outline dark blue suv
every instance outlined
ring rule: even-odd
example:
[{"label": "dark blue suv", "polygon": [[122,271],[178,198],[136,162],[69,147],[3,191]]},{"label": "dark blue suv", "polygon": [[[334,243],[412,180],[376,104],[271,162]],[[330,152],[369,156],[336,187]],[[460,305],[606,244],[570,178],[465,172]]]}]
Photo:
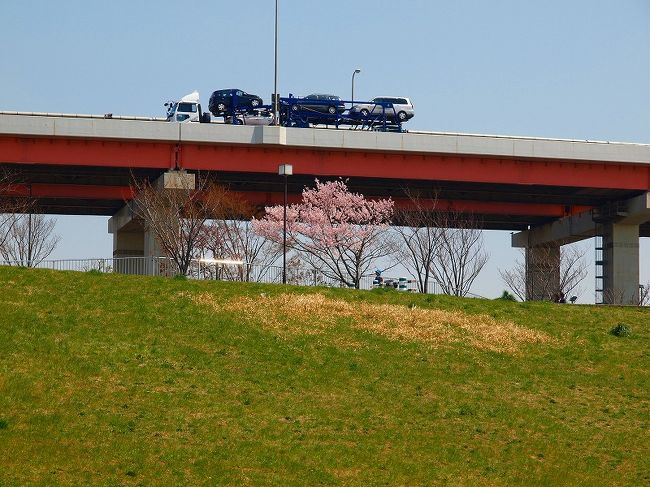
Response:
[{"label": "dark blue suv", "polygon": [[[243,109],[248,112],[252,112],[256,108],[260,107],[263,103],[262,99],[258,95],[249,94],[239,89],[224,89],[213,92],[210,98],[208,107],[210,112],[215,116],[226,114],[230,112],[234,109],[239,110]],[[233,100],[235,105],[233,108]]]}]

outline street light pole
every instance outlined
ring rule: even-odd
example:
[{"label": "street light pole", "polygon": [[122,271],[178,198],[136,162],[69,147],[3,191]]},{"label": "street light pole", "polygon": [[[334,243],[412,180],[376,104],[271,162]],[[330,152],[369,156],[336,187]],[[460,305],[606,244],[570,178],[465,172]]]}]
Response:
[{"label": "street light pole", "polygon": [[28,226],[27,253],[27,267],[32,267],[32,254],[33,250],[32,233],[32,212],[33,208],[32,199],[32,186],[30,183],[29,188],[29,203]]},{"label": "street light pole", "polygon": [[274,125],[279,125],[279,121],[278,100],[278,93],[277,89],[278,79],[278,0],[275,0],[275,25],[274,58],[274,86],[273,105],[274,121]]},{"label": "street light pole", "polygon": [[281,164],[278,169],[278,174],[284,177],[284,195],[283,218],[283,276],[282,274],[283,284],[287,284],[286,258],[287,236],[287,211],[288,189],[288,176],[293,175],[293,169],[291,164]]},{"label": "street light pole", "polygon": [[359,68],[355,69],[352,75],[352,84],[351,97],[352,105],[354,105],[354,85],[355,75],[361,72],[361,69],[357,69]]}]

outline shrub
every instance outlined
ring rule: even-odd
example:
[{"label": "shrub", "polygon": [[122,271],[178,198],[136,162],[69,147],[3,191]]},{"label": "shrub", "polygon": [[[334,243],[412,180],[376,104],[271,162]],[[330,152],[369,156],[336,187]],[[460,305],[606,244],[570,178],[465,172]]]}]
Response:
[{"label": "shrub", "polygon": [[610,330],[610,334],[611,334],[618,337],[630,337],[632,333],[631,328],[627,325],[623,323],[620,323]]},{"label": "shrub", "polygon": [[515,296],[511,293],[506,290],[504,290],[501,296],[496,299],[500,300],[516,302],[517,300]]},{"label": "shrub", "polygon": [[8,429],[9,424],[7,420],[3,419],[0,419],[0,430],[7,429]]}]

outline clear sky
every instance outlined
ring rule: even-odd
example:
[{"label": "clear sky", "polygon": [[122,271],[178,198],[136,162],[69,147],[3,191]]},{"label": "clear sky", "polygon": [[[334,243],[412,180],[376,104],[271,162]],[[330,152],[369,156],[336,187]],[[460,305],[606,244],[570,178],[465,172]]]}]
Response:
[{"label": "clear sky", "polygon": [[[352,70],[362,68],[355,81],[355,99],[385,94],[410,96],[416,106],[416,117],[407,124],[410,129],[636,142],[650,143],[650,0],[548,0],[541,2],[514,0],[399,0],[280,0],[279,92],[303,95],[314,92],[332,92],[348,99]],[[273,0],[206,1],[114,0],[108,2],[72,1],[1,0],[0,11],[3,27],[0,31],[0,110],[11,110],[163,116],[163,102],[199,89],[204,103],[214,89],[236,87],[262,96],[268,103],[273,87]],[[55,258],[111,255],[111,240],[106,231],[106,218],[60,217],[57,229],[63,238]],[[486,238],[492,259],[476,286],[475,292],[492,297],[503,289],[495,269],[508,267],[517,254],[510,249],[508,232],[488,232]],[[648,242],[642,242],[642,281],[650,279]],[[584,300],[592,299],[592,276],[585,284]]]}]

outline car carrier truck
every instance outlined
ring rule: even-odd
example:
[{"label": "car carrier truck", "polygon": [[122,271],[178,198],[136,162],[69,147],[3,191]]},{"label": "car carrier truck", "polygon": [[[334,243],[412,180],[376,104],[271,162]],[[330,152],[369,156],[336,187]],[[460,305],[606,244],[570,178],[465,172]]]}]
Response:
[{"label": "car carrier truck", "polygon": [[[334,95],[311,95],[307,97],[295,97],[289,93],[289,97],[278,97],[280,117],[276,124],[286,127],[299,127],[303,128],[317,126],[363,130],[403,132],[402,124],[414,116],[413,106],[409,99],[404,97],[378,97],[368,102],[356,102],[340,100],[337,96],[334,105],[325,107],[331,109],[323,110],[323,101],[318,96],[332,97]],[[177,102],[173,101],[165,103],[167,110],[167,121],[179,123],[223,123],[235,125],[270,125],[274,123],[272,105],[264,105],[262,99],[255,95],[250,95],[238,89],[215,90],[210,101],[210,112],[203,113],[199,99],[199,93],[195,91],[183,97]],[[352,106],[348,110],[346,104]],[[211,120],[211,112],[215,119]]]},{"label": "car carrier truck", "polygon": [[223,116],[223,120],[211,119],[211,113],[202,111],[198,90],[191,93],[182,97],[180,101],[169,101],[163,105],[167,108],[167,114],[166,119],[171,122],[184,123],[198,122],[203,123],[225,123],[237,125],[270,125],[273,119],[268,110],[252,108],[245,110],[230,111],[226,110],[219,114]]}]

